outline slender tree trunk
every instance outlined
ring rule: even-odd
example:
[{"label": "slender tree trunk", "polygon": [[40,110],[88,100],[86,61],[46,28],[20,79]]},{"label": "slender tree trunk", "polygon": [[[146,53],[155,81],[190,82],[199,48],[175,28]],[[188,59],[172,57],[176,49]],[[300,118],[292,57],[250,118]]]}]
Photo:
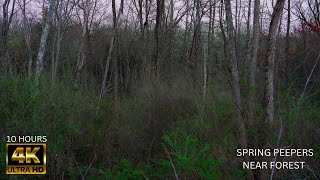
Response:
[{"label": "slender tree trunk", "polygon": [[[118,57],[114,55],[117,53],[113,53],[114,65],[114,101],[113,111],[116,119],[118,118],[119,100],[119,82],[118,65]],[[117,19],[118,18],[116,17],[121,15],[119,14],[123,12],[119,12],[118,15],[116,13],[115,0],[112,0],[112,4],[113,20],[113,28],[116,34],[116,29],[118,25]],[[114,44],[115,48],[117,48],[116,45],[117,40],[115,38]],[[142,1],[141,3],[141,17],[142,15]],[[141,19],[142,21],[142,16]]]},{"label": "slender tree trunk", "polygon": [[87,59],[88,53],[88,40],[89,22],[90,11],[89,6],[90,1],[88,0],[86,0],[83,4],[83,24],[82,31],[81,42],[79,50],[79,53],[77,58],[76,71],[75,84],[77,85],[81,83],[81,79],[82,73],[83,70]]},{"label": "slender tree trunk", "polygon": [[60,0],[59,3],[59,7],[57,17],[58,24],[57,29],[56,49],[55,58],[53,66],[52,77],[52,84],[56,84],[55,83],[57,79],[58,66],[59,66],[60,53],[62,37],[62,24],[63,26],[62,18],[63,0]]},{"label": "slender tree trunk", "polygon": [[[248,0],[248,8],[247,19],[248,17],[247,26],[247,38],[249,41],[251,32],[250,26],[251,22],[250,24],[251,20],[251,8],[252,0]],[[255,9],[254,10],[255,12]],[[249,45],[248,46],[249,48]]]},{"label": "slender tree trunk", "polygon": [[169,43],[169,63],[170,69],[169,74],[172,75],[173,75],[174,69],[174,41],[175,43],[174,36],[174,0],[170,0],[170,15],[169,32],[169,39],[168,37]]},{"label": "slender tree trunk", "polygon": [[[54,32],[53,39],[52,47],[51,52],[51,75],[52,77],[51,77],[53,80],[53,75],[55,62],[55,56],[56,50],[55,52],[56,46],[57,36],[57,32]],[[53,85],[53,81],[51,82]]]},{"label": "slender tree trunk", "polygon": [[160,40],[161,35],[162,37],[162,25],[164,10],[164,5],[165,1],[163,0],[158,0],[157,3],[157,7],[156,22],[155,29],[156,47],[156,74],[158,79],[160,78],[161,64],[161,52],[162,46]]},{"label": "slender tree trunk", "polygon": [[257,63],[257,59],[259,44],[260,24],[260,0],[254,0],[254,12],[253,29],[253,33],[252,40],[250,40],[251,44],[249,47],[251,51],[251,57],[250,70],[249,83],[250,87],[249,102],[249,123],[253,123],[255,117],[254,114],[256,99],[255,100],[256,92],[256,77]]},{"label": "slender tree trunk", "polygon": [[140,31],[142,35],[143,38],[144,34],[144,30],[143,15],[143,8],[142,4],[143,0],[138,0],[138,7],[139,5],[138,14],[140,26]]},{"label": "slender tree trunk", "polygon": [[[182,58],[183,62],[187,62],[188,64],[188,45],[189,29],[189,19],[190,15],[189,10],[188,12],[187,10],[186,17],[185,26],[185,30],[183,42],[184,42],[183,44],[184,52],[183,50],[184,54],[183,53]],[[188,10],[189,8],[189,0],[186,0],[186,9]],[[186,66],[186,68],[185,72],[187,72],[188,68],[188,66]]]},{"label": "slender tree trunk", "polygon": [[[235,40],[233,23],[232,16],[231,5],[230,0],[225,0],[225,10],[226,14],[227,30],[228,38],[227,38],[230,63],[231,77],[231,84],[235,102],[236,108],[236,115],[238,122],[238,131],[240,144],[242,149],[247,149],[248,147],[247,137],[246,130],[243,117],[242,108],[241,97],[239,81],[239,74],[237,62],[236,51],[236,44]],[[253,175],[252,170],[248,169],[247,171],[246,169],[247,175],[247,179],[253,179]],[[244,161],[249,162],[250,160],[249,156],[247,154],[244,158]]]},{"label": "slender tree trunk", "polygon": [[[274,66],[275,68],[274,62],[276,51],[277,37],[278,33],[277,32],[282,14],[283,8],[284,8],[285,0],[277,0],[277,1],[272,14],[271,21],[269,27],[268,41],[267,48],[267,56],[265,66],[266,75],[265,78],[265,101],[264,105],[266,113],[265,117],[266,119],[266,123],[271,126],[274,122],[275,115],[274,110],[274,89],[275,91],[274,82]],[[268,178],[268,174],[270,171],[266,169],[260,171],[260,175],[261,179],[266,179]],[[270,161],[270,157],[265,157],[265,161]],[[262,142],[265,144],[263,148],[267,147],[267,142]],[[271,132],[265,131],[268,133],[273,133]],[[269,130],[269,128],[266,129]]]},{"label": "slender tree trunk", "polygon": [[209,44],[208,42],[210,38],[209,37],[210,32],[209,30],[208,34],[204,34],[203,37],[204,41],[203,39],[203,47],[204,45],[203,50],[204,48],[203,55],[204,53],[203,58],[203,108],[206,106],[204,106],[206,98],[207,84],[207,77],[208,77],[207,73],[209,56],[208,50],[209,48]]},{"label": "slender tree trunk", "polygon": [[3,15],[2,24],[1,41],[1,56],[6,53],[7,49],[7,42],[9,30],[9,6],[10,0],[5,0],[2,7],[2,11]]},{"label": "slender tree trunk", "polygon": [[201,90],[201,88],[203,84],[203,59],[203,47],[201,37],[202,24],[201,7],[201,1],[199,0],[195,0],[196,12],[196,16],[194,24],[194,38],[193,36],[194,41],[193,48],[192,59],[194,59],[195,70],[194,75],[194,83],[195,89]]},{"label": "slender tree trunk", "polygon": [[214,59],[212,57],[212,53],[213,43],[212,41],[213,37],[211,37],[215,34],[213,33],[214,31],[214,23],[215,17],[214,19],[215,14],[214,16],[215,10],[214,11],[215,7],[215,2],[211,2],[214,0],[210,0],[209,3],[209,8],[210,6],[209,13],[209,22],[208,37],[207,44],[208,48],[207,49],[208,59],[210,60]]},{"label": "slender tree trunk", "polygon": [[[211,28],[212,26],[210,41],[210,58],[213,63],[215,60],[215,68],[217,68],[218,64],[218,58],[216,58],[215,47],[215,23],[216,17],[215,19],[216,15],[216,5],[217,1],[215,0],[212,2],[214,3],[212,9],[213,7],[212,23]],[[209,73],[210,75],[210,70]]]},{"label": "slender tree trunk", "polygon": [[[101,100],[102,99],[104,94],[106,90],[106,86],[109,72],[110,63],[112,58],[112,54],[114,49],[114,44],[116,36],[118,25],[120,18],[121,13],[122,15],[123,7],[123,0],[122,0],[119,8],[118,15],[116,18],[116,21],[114,21],[114,27],[113,25],[112,35],[109,48],[107,60],[104,73],[103,79],[100,92],[99,100]],[[98,108],[99,110],[99,107]],[[98,114],[98,111],[97,112]]]},{"label": "slender tree trunk", "polygon": [[32,75],[32,70],[33,60],[32,56],[31,41],[31,34],[25,35],[26,37],[27,46],[28,56],[28,76],[31,77]]},{"label": "slender tree trunk", "polygon": [[[4,57],[4,66],[5,71],[7,70],[7,66],[9,66],[9,71],[11,74],[12,68],[12,64],[9,60],[8,38],[10,27],[14,13],[15,6],[16,0],[13,0],[11,3],[11,0],[5,0],[2,5],[2,11],[3,15],[2,20],[2,30],[1,35],[0,52],[0,56]],[[11,11],[10,15],[9,13],[9,5],[12,4]]]},{"label": "slender tree trunk", "polygon": [[274,62],[276,49],[277,33],[277,29],[279,25],[285,1],[286,0],[277,0],[274,10],[272,14],[272,17],[269,29],[268,41],[267,50],[266,74],[265,98],[266,112],[266,120],[269,124],[274,122],[274,70]]},{"label": "slender tree trunk", "polygon": [[285,59],[285,83],[286,87],[288,86],[289,82],[289,69],[288,71],[289,67],[288,68],[289,64],[289,57],[290,41],[290,33],[291,17],[291,0],[288,0],[288,9],[287,24],[286,41],[286,45],[285,54],[286,58]]},{"label": "slender tree trunk", "polygon": [[[224,60],[225,62],[227,58],[227,42],[225,30],[224,26],[222,20],[223,22],[223,0],[221,0],[220,6],[219,9],[219,23],[220,27],[223,40],[224,44],[223,44]],[[219,67],[221,71],[222,68],[222,58],[219,58],[220,60]]]},{"label": "slender tree trunk", "polygon": [[54,8],[55,1],[54,0],[50,0],[49,10],[48,14],[42,33],[40,41],[40,45],[36,62],[36,77],[35,82],[37,87],[39,83],[39,78],[43,69],[43,60],[46,48],[47,39],[51,24],[53,18]]},{"label": "slender tree trunk", "polygon": [[[247,57],[246,60],[242,63],[244,63],[244,69],[248,71],[250,71],[250,67],[249,69],[250,64],[249,64],[252,57],[252,51],[251,47],[253,38],[251,34],[250,21],[251,23],[251,8],[252,0],[249,0],[248,3],[248,11],[247,15],[248,19],[247,24],[247,32],[246,39],[247,37],[246,41],[247,39],[246,50]],[[245,76],[247,75],[245,72]],[[254,23],[253,26],[255,25]],[[249,75],[250,77],[250,74]],[[249,80],[250,82],[250,79]]]},{"label": "slender tree trunk", "polygon": [[21,10],[22,8],[23,21],[24,35],[24,39],[27,47],[28,59],[28,77],[30,78],[32,74],[32,64],[33,62],[32,57],[31,40],[31,29],[29,23],[28,25],[28,20],[26,14],[26,0],[23,0]]}]

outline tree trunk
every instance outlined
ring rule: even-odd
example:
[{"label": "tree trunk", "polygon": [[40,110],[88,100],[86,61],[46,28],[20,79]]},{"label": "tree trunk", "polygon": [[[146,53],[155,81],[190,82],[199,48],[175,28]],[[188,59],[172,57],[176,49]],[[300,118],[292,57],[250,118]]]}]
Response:
[{"label": "tree trunk", "polygon": [[87,59],[88,53],[88,40],[89,22],[90,11],[89,6],[90,1],[88,0],[86,0],[83,5],[83,19],[84,17],[82,30],[81,43],[79,49],[79,53],[77,58],[76,71],[75,84],[77,85],[81,83],[81,79],[82,73],[83,70]]},{"label": "tree trunk", "polygon": [[31,40],[31,28],[29,24],[28,25],[28,20],[26,14],[26,0],[23,0],[22,7],[21,6],[23,18],[24,38],[27,47],[28,59],[28,77],[30,78],[32,74],[32,64],[33,62],[32,57]]},{"label": "tree trunk", "polygon": [[48,35],[50,28],[51,23],[53,18],[54,8],[55,1],[54,0],[50,0],[49,11],[46,21],[46,22],[42,31],[41,39],[40,41],[40,45],[36,62],[36,75],[35,82],[37,87],[39,83],[39,78],[43,69],[43,60],[45,52],[47,40]]},{"label": "tree trunk", "polygon": [[[225,29],[223,25],[223,1],[221,0],[220,6],[219,9],[219,24],[222,36],[223,42],[224,42],[223,45],[224,61],[226,61],[227,57],[227,42],[226,38]],[[218,58],[220,59],[219,66],[220,71],[222,68],[222,58]]]},{"label": "tree trunk", "polygon": [[5,54],[7,50],[7,43],[9,28],[9,17],[8,12],[10,0],[5,0],[2,7],[3,9],[3,13],[2,11],[3,15],[2,25],[1,40],[1,55]]},{"label": "tree trunk", "polygon": [[[11,72],[12,69],[11,66],[12,65],[10,61],[9,60],[8,43],[8,39],[9,31],[12,20],[14,13],[15,6],[16,0],[12,0],[14,1],[12,3],[11,0],[5,0],[2,7],[3,13],[1,37],[0,50],[0,57],[3,56],[4,58],[4,67],[5,71],[7,70],[7,66],[9,66],[9,71]],[[9,9],[10,1],[12,5],[11,12],[9,15]]]},{"label": "tree trunk", "polygon": [[[208,56],[208,60],[214,61],[213,51],[214,47],[214,43],[215,27],[215,20],[216,4],[215,0],[210,0],[209,5],[210,8],[209,13],[209,22],[208,39],[208,50],[207,48]],[[215,68],[217,64],[216,62],[215,66]],[[209,72],[210,72],[209,68],[208,71]]]},{"label": "tree trunk", "polygon": [[140,31],[143,38],[144,35],[144,30],[143,15],[143,8],[142,4],[143,0],[138,0],[138,7],[139,5],[138,14],[140,26]]},{"label": "tree trunk", "polygon": [[[107,80],[108,78],[109,68],[112,57],[113,50],[114,48],[114,44],[116,36],[118,26],[117,28],[117,26],[119,22],[120,18],[121,13],[122,15],[123,5],[123,0],[122,0],[120,6],[118,13],[118,16],[117,16],[115,21],[114,22],[113,30],[108,53],[107,61],[106,63],[104,75],[101,87],[99,99],[100,100],[102,99],[106,89]],[[97,114],[98,112],[99,106],[97,109]]]},{"label": "tree trunk", "polygon": [[[230,64],[231,70],[231,84],[235,102],[236,108],[236,116],[238,119],[238,131],[240,144],[242,149],[248,149],[246,130],[243,118],[241,99],[239,80],[239,74],[237,62],[236,51],[236,45],[234,33],[234,29],[232,17],[231,5],[230,0],[225,0],[225,10],[226,14],[227,30],[227,41],[229,54]],[[253,179],[253,175],[252,170],[248,169],[247,171],[246,169],[247,175],[247,179]],[[244,161],[249,162],[250,160],[249,156],[247,154],[244,158]]]},{"label": "tree trunk", "polygon": [[158,0],[157,3],[157,8],[156,21],[155,30],[156,48],[156,72],[157,70],[156,74],[158,79],[160,78],[161,64],[161,51],[162,47],[161,45],[160,38],[162,34],[162,25],[164,10],[164,5],[165,1],[163,0]]},{"label": "tree trunk", "polygon": [[201,37],[201,29],[202,24],[201,19],[202,19],[201,12],[201,2],[200,0],[196,0],[195,2],[196,10],[196,16],[194,24],[194,36],[193,38],[194,40],[192,56],[193,62],[195,66],[194,79],[194,83],[195,89],[202,89],[201,87],[203,84],[203,71],[203,55],[202,51],[203,47]]},{"label": "tree trunk", "polygon": [[274,62],[276,49],[277,31],[280,21],[280,17],[282,14],[283,9],[285,1],[286,0],[277,0],[274,10],[272,14],[271,23],[270,23],[268,39],[266,65],[265,70],[266,68],[266,77],[265,94],[266,116],[266,120],[269,124],[274,122]]},{"label": "tree trunk", "polygon": [[[114,116],[117,120],[118,116],[119,96],[119,82],[118,65],[118,57],[114,55],[117,53],[113,53],[113,57],[114,61],[114,73],[113,71],[114,77],[114,97],[113,95],[114,100],[114,104],[113,109]],[[116,34],[116,29],[118,25],[117,18],[115,3],[115,0],[112,0],[112,4],[113,20],[113,28]],[[138,0],[141,2],[141,17],[142,15],[142,1]],[[116,45],[116,41],[114,41],[114,45],[116,49],[115,43]],[[118,16],[120,16],[120,13],[123,13],[119,11]],[[142,16],[141,19],[142,21]]]},{"label": "tree trunk", "polygon": [[256,92],[256,77],[257,63],[257,59],[259,44],[260,24],[260,0],[254,0],[254,14],[253,27],[253,31],[252,40],[250,40],[251,44],[249,47],[251,51],[250,55],[251,55],[250,73],[249,80],[250,89],[249,100],[249,122],[252,124],[254,120],[255,116],[254,115],[256,99],[255,100]]},{"label": "tree trunk", "polygon": [[55,84],[57,77],[58,68],[59,64],[60,54],[61,45],[62,37],[62,27],[63,25],[62,18],[63,0],[60,0],[59,3],[59,7],[57,17],[58,24],[57,29],[56,49],[54,62],[53,66],[52,77],[52,84]]},{"label": "tree trunk", "polygon": [[[243,63],[244,63],[244,70],[248,72],[249,72],[248,77],[250,77],[250,65],[249,63],[252,63],[250,62],[252,59],[252,44],[253,38],[251,32],[250,24],[251,20],[251,12],[252,0],[249,0],[248,3],[248,8],[247,19],[248,17],[247,26],[247,32],[246,36],[247,40],[246,49],[247,58],[246,59]],[[250,83],[250,78],[249,79],[249,85]],[[245,78],[247,74],[245,73]],[[253,26],[255,25],[254,23]],[[254,10],[255,12],[255,9]]]},{"label": "tree trunk", "polygon": [[288,71],[289,67],[288,68],[289,64],[289,56],[290,40],[290,32],[291,16],[291,0],[288,0],[288,8],[287,12],[288,10],[287,24],[286,41],[286,45],[285,54],[286,58],[285,59],[285,83],[286,87],[288,86],[289,82],[289,69]]},{"label": "tree trunk", "polygon": [[170,65],[169,75],[173,75],[174,69],[174,41],[175,43],[174,34],[174,1],[172,0],[170,0],[170,21],[168,30],[169,36],[168,40],[169,46],[168,44],[169,50],[169,67]]}]

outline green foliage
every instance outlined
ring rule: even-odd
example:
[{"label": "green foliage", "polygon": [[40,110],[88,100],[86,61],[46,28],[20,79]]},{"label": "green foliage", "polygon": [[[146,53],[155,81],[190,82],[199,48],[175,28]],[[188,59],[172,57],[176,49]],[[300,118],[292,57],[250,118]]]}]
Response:
[{"label": "green foliage", "polygon": [[177,170],[177,174],[185,178],[190,177],[197,177],[209,179],[219,179],[221,175],[219,168],[221,163],[217,159],[213,158],[211,153],[212,145],[208,143],[204,142],[200,140],[196,137],[185,132],[174,132],[170,133],[166,133],[163,138],[165,148],[168,145],[169,152],[172,157],[172,164],[167,161],[163,161],[162,165],[167,168],[174,165]]},{"label": "green foliage", "polygon": [[139,179],[152,178],[150,179],[159,178],[172,178],[176,176],[173,170],[173,166],[177,171],[177,176],[184,178],[191,178],[220,179],[222,174],[220,170],[221,162],[213,157],[210,153],[211,149],[211,145],[200,141],[199,139],[193,136],[186,133],[182,133],[179,137],[170,133],[165,133],[163,140],[164,146],[170,155],[170,159],[165,157],[159,160],[155,160],[153,164],[147,164],[143,163],[133,164],[129,159],[123,159],[114,161],[111,169],[103,170],[102,168],[100,171],[101,176],[107,179]]},{"label": "green foliage", "polygon": [[103,175],[105,178],[112,179],[143,179],[143,172],[140,168],[139,170],[139,165],[135,166],[133,164],[130,160],[126,159],[123,159],[118,162],[116,162],[117,164],[113,166],[112,170],[110,170],[106,171]]},{"label": "green foliage", "polygon": [[[286,91],[283,95],[281,100],[279,100],[278,105],[281,109],[277,117],[284,122],[286,128],[285,131],[286,133],[284,137],[284,143],[291,144],[298,141],[308,144],[309,140],[314,141],[314,139],[309,137],[310,134],[314,134],[317,131],[315,127],[319,127],[320,111],[319,112],[320,102],[314,102],[308,97],[303,97],[305,96],[300,97],[292,96],[291,91]],[[312,144],[314,143],[309,143]]]},{"label": "green foliage", "polygon": [[[174,179],[176,175],[181,179],[241,179],[245,178],[245,172],[239,167],[238,160],[229,152],[234,152],[239,145],[235,135],[236,127],[234,112],[235,107],[230,91],[223,90],[222,86],[208,86],[207,98],[203,101],[202,96],[194,95],[188,84],[184,84],[182,80],[174,85],[163,83],[147,83],[135,90],[134,95],[121,99],[118,113],[119,117],[114,122],[111,109],[110,97],[106,97],[103,101],[99,102],[94,92],[86,91],[81,88],[75,89],[71,80],[66,77],[58,83],[54,87],[43,78],[38,88],[34,88],[34,80],[17,77],[12,77],[0,81],[0,117],[2,125],[0,129],[4,135],[46,135],[48,139],[48,173],[56,178],[66,177],[70,179],[88,178],[93,179]],[[279,112],[277,118],[283,120],[285,126],[281,144],[290,144],[294,143],[301,147],[314,149],[314,159],[319,160],[319,152],[317,136],[320,116],[319,111],[319,103],[311,101],[308,97],[297,98],[287,93],[277,104]],[[74,156],[70,163],[65,163],[68,159],[66,155],[69,137],[73,138],[73,149]],[[263,126],[248,129],[248,135],[262,139],[261,130]],[[263,112],[261,106],[256,106],[257,118],[263,120]],[[1,141],[0,155],[5,154],[5,141]],[[0,158],[2,169],[6,159]],[[96,161],[92,160],[95,155],[100,158]],[[101,110],[96,114],[98,105]]]},{"label": "green foliage", "polygon": [[98,133],[88,133],[89,136],[83,136],[84,132],[88,131],[91,127],[96,126],[94,131],[101,131],[103,126],[98,120],[96,124],[91,123],[88,125],[87,121],[93,121],[94,113],[96,108],[94,99],[84,92],[73,92],[72,88],[62,83],[53,87],[43,79],[37,89],[34,85],[34,79],[24,79],[17,77],[13,77],[0,81],[0,119],[4,122],[3,126],[4,130],[4,136],[15,135],[43,135],[47,136],[48,142],[48,162],[50,162],[48,171],[59,171],[66,167],[66,163],[60,163],[66,161],[66,157],[65,153],[67,148],[67,140],[70,135],[80,140],[77,144],[81,146],[87,142],[91,142],[96,137]]}]

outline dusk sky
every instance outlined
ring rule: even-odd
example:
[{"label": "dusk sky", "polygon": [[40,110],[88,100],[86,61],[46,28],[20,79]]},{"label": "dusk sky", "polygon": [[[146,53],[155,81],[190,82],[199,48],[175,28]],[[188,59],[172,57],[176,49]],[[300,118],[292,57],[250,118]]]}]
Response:
[{"label": "dusk sky", "polygon": [[[94,18],[105,23],[110,23],[111,19],[111,0],[97,0],[97,6],[96,10],[97,12]],[[40,0],[29,0],[27,7],[27,13],[30,18],[37,20],[41,20],[41,11],[44,1]],[[272,5],[276,1],[264,0],[261,3],[261,11],[263,14],[263,22],[264,20],[263,26],[265,30],[268,26],[268,22],[270,21],[270,17],[272,12]],[[241,21],[245,23],[246,22],[247,10],[248,3],[247,0],[241,0],[241,5],[238,5],[240,16]],[[132,21],[132,18],[136,18],[136,12],[133,12],[134,16],[132,16],[132,10],[134,11],[136,10],[127,8],[132,5],[132,1],[124,1],[125,10],[123,18],[129,18],[128,21]],[[295,10],[295,6],[304,1],[300,0],[295,0],[292,2],[292,6],[291,10],[293,13],[291,20],[294,25],[298,21],[297,17],[294,14]],[[175,16],[180,16],[181,12],[181,8],[185,8],[184,1],[175,0],[175,6],[176,12]],[[234,16],[235,14],[236,8],[235,4],[236,2],[240,3],[240,0],[237,1],[233,0],[232,3]],[[286,9],[285,7],[284,14],[282,19],[285,23],[287,17]],[[16,11],[16,17],[20,16],[19,8]],[[205,15],[203,18],[203,21],[208,21],[208,16]],[[16,8],[17,6],[18,8],[21,0],[17,0]],[[116,0],[118,7],[120,3],[120,0]],[[284,22],[282,24],[283,28],[286,27]],[[218,13],[216,13],[216,21],[218,17]],[[48,2],[45,2],[45,6],[47,6]],[[155,2],[153,2],[153,6],[155,6]],[[0,13],[3,11],[1,7]],[[180,14],[177,14],[179,10],[180,10]],[[78,14],[82,14],[79,11]],[[95,0],[90,0],[93,2]],[[182,22],[185,20],[184,18]],[[169,1],[166,2],[169,3]],[[169,6],[169,4],[166,5]],[[217,10],[218,12],[218,7]]]}]

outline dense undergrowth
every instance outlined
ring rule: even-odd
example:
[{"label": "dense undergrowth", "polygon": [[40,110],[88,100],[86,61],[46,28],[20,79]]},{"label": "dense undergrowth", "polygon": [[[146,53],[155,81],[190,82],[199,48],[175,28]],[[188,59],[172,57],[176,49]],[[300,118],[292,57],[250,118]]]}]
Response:
[{"label": "dense undergrowth", "polygon": [[[130,97],[122,97],[120,101],[120,108],[116,119],[111,108],[113,100],[110,96],[99,102],[95,91],[74,90],[73,82],[63,81],[53,86],[43,78],[38,88],[34,87],[33,80],[29,80],[19,77],[12,77],[0,81],[0,113],[2,138],[0,151],[1,155],[5,154],[5,135],[46,135],[48,139],[48,157],[47,178],[59,179],[63,177],[70,178],[139,179],[173,179],[177,177],[181,179],[245,179],[245,173],[241,167],[241,159],[236,157],[236,150],[239,146],[236,135],[236,123],[234,119],[234,106],[228,85],[210,86],[204,103],[202,97],[194,93],[185,81],[177,81],[176,85],[145,83],[135,90]],[[281,144],[294,147],[313,148],[315,157],[307,160],[310,168],[316,173],[320,160],[319,132],[320,106],[318,102],[310,103],[305,96],[304,101],[293,98],[283,98],[278,104],[279,109],[278,118],[284,122],[284,133],[281,140]],[[308,170],[291,172],[283,171],[279,175],[301,176],[309,174]],[[259,136],[259,131],[253,128],[248,131],[250,137]],[[1,169],[4,169],[5,159],[1,158]],[[261,113],[257,106],[257,118]],[[14,179],[22,178],[18,176],[9,176]],[[97,106],[101,107],[97,116]]]}]

